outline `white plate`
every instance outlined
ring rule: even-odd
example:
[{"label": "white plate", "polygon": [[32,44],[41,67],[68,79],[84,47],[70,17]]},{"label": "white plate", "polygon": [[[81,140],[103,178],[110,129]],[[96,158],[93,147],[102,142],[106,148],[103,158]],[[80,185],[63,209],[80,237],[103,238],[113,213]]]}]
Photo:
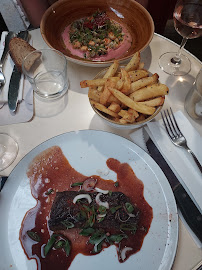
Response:
[{"label": "white plate", "polygon": [[86,256],[79,254],[72,263],[69,269],[74,270],[82,269],[85,264],[85,269],[92,270],[114,269],[119,270],[138,269],[136,270],[145,269],[155,270],[170,269],[173,263],[176,251],[178,236],[178,219],[177,210],[174,197],[166,178],[159,167],[149,155],[133,143],[123,138],[113,134],[105,132],[89,130],[71,132],[55,137],[41,144],[24,157],[12,172],[0,195],[0,237],[1,241],[0,250],[0,254],[1,270],[35,270],[37,269],[35,260],[28,260],[25,255],[19,240],[19,232],[22,220],[27,210],[35,206],[36,200],[31,196],[29,181],[26,175],[26,171],[29,164],[36,155],[53,145],[58,145],[61,149],[73,168],[84,175],[91,175],[98,174],[99,170],[104,172],[109,171],[108,175],[102,175],[102,178],[116,180],[116,174],[108,169],[105,161],[109,158],[113,158],[117,159],[121,162],[126,162],[131,166],[137,177],[143,181],[144,185],[144,194],[146,201],[153,207],[153,218],[150,229],[144,240],[141,250],[132,256],[125,263],[119,263],[116,255],[116,251],[114,246],[109,247],[96,256]]}]

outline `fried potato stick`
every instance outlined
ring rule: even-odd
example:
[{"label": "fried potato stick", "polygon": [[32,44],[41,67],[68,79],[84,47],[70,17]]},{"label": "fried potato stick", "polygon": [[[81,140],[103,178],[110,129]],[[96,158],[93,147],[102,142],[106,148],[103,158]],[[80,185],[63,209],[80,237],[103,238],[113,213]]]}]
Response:
[{"label": "fried potato stick", "polygon": [[105,84],[104,89],[101,93],[100,98],[100,102],[102,105],[106,105],[109,98],[111,94],[111,92],[107,89],[110,87],[114,88],[115,86],[116,88],[116,82],[117,80],[112,77],[113,78],[108,78]]},{"label": "fried potato stick", "polygon": [[117,118],[118,116],[118,114],[108,109],[108,108],[101,104],[92,100],[91,99],[91,104],[97,109],[100,111],[101,111],[113,117]]},{"label": "fried potato stick", "polygon": [[143,104],[149,106],[159,106],[163,105],[164,101],[165,101],[165,97],[158,97],[156,98],[140,102],[138,103]]},{"label": "fried potato stick", "polygon": [[141,70],[137,69],[139,70],[129,71],[128,73],[130,77],[131,81],[131,83],[132,83],[139,80],[139,79],[144,78],[149,76],[149,72],[148,71],[143,69]]},{"label": "fried potato stick", "polygon": [[131,88],[130,93],[132,93],[144,87],[158,82],[158,79],[159,77],[157,73],[156,73],[150,77],[143,78],[138,80],[139,81],[134,82],[131,84]]},{"label": "fried potato stick", "polygon": [[155,107],[151,107],[143,104],[139,104],[138,102],[134,102],[132,99],[116,89],[112,88],[109,87],[110,92],[124,104],[130,108],[138,112],[149,115],[152,115],[155,111],[156,110]]},{"label": "fried potato stick", "polygon": [[[111,66],[109,68],[103,77],[103,78],[107,78],[112,77],[116,74],[117,71],[119,66],[119,63],[116,59]],[[103,86],[99,86],[98,89],[99,92],[103,91]]]},{"label": "fried potato stick", "polygon": [[129,94],[131,86],[131,82],[129,74],[127,73],[125,69],[121,68],[121,79],[123,82],[123,86],[121,90],[121,92],[123,92],[125,94]]},{"label": "fried potato stick", "polygon": [[81,88],[92,87],[103,86],[105,83],[107,79],[102,78],[100,79],[88,80],[84,80],[80,82],[80,84]]},{"label": "fried potato stick", "polygon": [[137,102],[139,101],[143,101],[157,97],[167,95],[169,90],[167,86],[163,84],[154,84],[149,86],[148,86],[144,88],[140,89],[129,95],[129,96],[132,100]]},{"label": "fried potato stick", "polygon": [[135,53],[127,65],[126,65],[125,69],[127,72],[132,70],[136,70],[139,66],[140,62],[140,53],[139,51]]},{"label": "fried potato stick", "polygon": [[95,89],[91,87],[90,87],[88,92],[88,96],[90,100],[91,99],[97,102],[101,101],[100,100],[100,95],[101,93],[96,90],[98,89]]},{"label": "fried potato stick", "polygon": [[120,112],[121,108],[120,105],[114,102],[112,102],[108,108],[108,109],[117,113]]}]

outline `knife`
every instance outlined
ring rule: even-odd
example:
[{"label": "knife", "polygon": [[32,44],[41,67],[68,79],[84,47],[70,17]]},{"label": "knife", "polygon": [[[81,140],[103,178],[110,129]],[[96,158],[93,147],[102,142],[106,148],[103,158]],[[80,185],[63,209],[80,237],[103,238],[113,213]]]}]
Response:
[{"label": "knife", "polygon": [[146,130],[147,129],[143,129],[143,134],[147,148],[151,157],[154,159],[164,173],[171,187],[175,197],[177,205],[187,223],[199,240],[202,242],[202,215],[201,213],[182,185],[177,178],[172,170],[167,163],[150,137]]},{"label": "knife", "polygon": [[[8,94],[8,104],[9,108],[12,113],[15,113],[17,107],[18,99],[19,87],[21,76],[21,71],[18,70],[15,64],[13,70],[10,80]],[[21,38],[25,40],[29,40],[28,39],[29,34],[28,31],[22,31],[17,34],[17,37]]]},{"label": "knife", "polygon": [[0,193],[1,191],[2,190],[4,185],[8,178],[7,176],[2,177],[4,176],[0,176]]}]

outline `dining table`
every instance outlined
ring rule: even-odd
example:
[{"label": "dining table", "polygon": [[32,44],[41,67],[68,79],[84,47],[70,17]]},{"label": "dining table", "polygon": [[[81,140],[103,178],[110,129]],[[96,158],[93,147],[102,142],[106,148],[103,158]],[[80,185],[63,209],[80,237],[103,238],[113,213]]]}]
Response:
[{"label": "dining table", "polygon": [[[33,149],[45,141],[51,138],[61,134],[73,131],[86,130],[99,130],[116,134],[130,140],[130,133],[134,131],[130,129],[119,129],[112,127],[102,120],[94,111],[89,103],[88,92],[88,88],[81,89],[80,85],[80,81],[88,79],[93,79],[97,73],[101,71],[104,67],[94,67],[81,65],[68,61],[68,70],[69,88],[65,96],[65,105],[63,109],[54,115],[48,116],[42,116],[37,112],[37,108],[34,109],[34,113],[31,120],[21,123],[4,125],[0,126],[0,132],[9,134],[16,140],[19,146],[19,151],[17,156],[13,163],[7,168],[1,172],[1,176],[9,176],[19,162]],[[191,119],[184,109],[185,98],[193,83],[202,65],[201,61],[185,49],[183,52],[191,61],[191,70],[186,76],[175,76],[166,74],[159,66],[158,61],[159,57],[164,53],[170,51],[177,51],[179,47],[176,43],[158,34],[155,33],[148,47],[141,52],[141,62],[144,62],[144,67],[152,73],[158,73],[160,82],[167,85],[169,89],[169,93],[166,97],[163,109],[171,107],[174,112],[181,110],[185,115],[193,126],[199,133],[202,137],[202,121]],[[191,236],[184,224],[179,217],[179,235],[176,254],[172,268],[174,270],[187,270],[196,269],[202,260],[202,249],[198,247],[196,243]],[[30,31],[32,46],[37,49],[49,48],[43,39],[39,28]],[[161,116],[158,114],[154,120],[159,120]],[[48,102],[44,102],[43,107],[49,106]]]}]

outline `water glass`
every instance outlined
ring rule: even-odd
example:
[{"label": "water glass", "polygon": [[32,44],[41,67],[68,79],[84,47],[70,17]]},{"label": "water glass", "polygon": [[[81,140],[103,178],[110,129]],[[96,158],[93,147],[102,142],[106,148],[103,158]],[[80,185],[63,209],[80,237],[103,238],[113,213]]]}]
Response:
[{"label": "water glass", "polygon": [[191,118],[198,120],[202,119],[202,69],[201,69],[198,74],[194,82],[192,87],[188,93],[185,100],[185,109]]},{"label": "water glass", "polygon": [[52,49],[42,49],[40,50],[36,50],[27,55],[23,61],[22,68],[23,72],[31,84],[37,96],[43,99],[48,100],[52,100],[57,99],[63,96],[67,91],[69,86],[67,74],[67,61],[65,56],[60,52],[56,50]]}]

